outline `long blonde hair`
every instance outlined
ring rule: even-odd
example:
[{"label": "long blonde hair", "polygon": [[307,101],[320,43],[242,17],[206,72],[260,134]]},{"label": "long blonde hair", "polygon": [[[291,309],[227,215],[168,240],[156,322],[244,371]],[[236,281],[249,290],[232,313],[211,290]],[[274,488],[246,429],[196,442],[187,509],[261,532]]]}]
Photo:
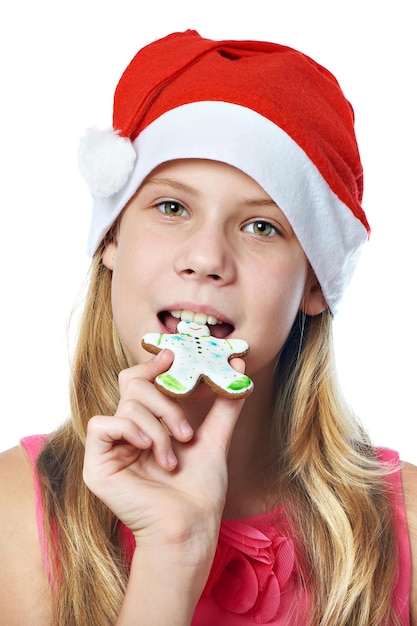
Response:
[{"label": "long blonde hair", "polygon": [[277,386],[277,418],[274,423],[275,447],[282,454],[276,459],[278,476],[283,476],[281,490],[288,505],[289,516],[298,532],[298,549],[301,562],[307,565],[308,585],[313,591],[311,623],[323,626],[378,626],[399,623],[391,607],[393,583],[397,569],[397,548],[392,521],[392,508],[387,479],[390,467],[383,468],[365,432],[344,400],[340,392],[336,374],[333,346],[331,314],[327,311],[321,315],[307,318],[300,313],[280,358],[276,375],[285,383]]},{"label": "long blonde hair", "polygon": [[[341,399],[335,376],[331,335],[332,316],[326,312],[313,318],[300,315],[281,354],[277,367],[277,405],[272,439],[275,443],[275,469],[277,491],[284,495],[296,542],[299,565],[312,598],[310,624],[324,626],[373,626],[397,623],[391,612],[392,592],[397,564],[397,553],[391,518],[392,514],[383,471],[367,438]],[[115,624],[120,609],[128,576],[128,566],[121,541],[117,519],[86,487],[82,478],[82,471],[87,422],[91,416],[98,414],[111,415],[115,413],[119,397],[118,373],[130,364],[114,326],[111,308],[111,273],[101,262],[102,247],[93,258],[90,282],[73,362],[71,386],[71,419],[50,437],[38,461],[43,498],[54,594],[54,622],[62,626],[102,626]]]}]

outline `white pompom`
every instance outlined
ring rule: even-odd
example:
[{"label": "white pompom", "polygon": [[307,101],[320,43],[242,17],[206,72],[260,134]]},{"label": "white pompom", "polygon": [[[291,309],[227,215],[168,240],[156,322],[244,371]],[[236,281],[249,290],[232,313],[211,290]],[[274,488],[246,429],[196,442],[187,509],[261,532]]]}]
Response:
[{"label": "white pompom", "polygon": [[118,192],[125,184],[133,169],[136,158],[136,153],[130,139],[121,136],[112,129],[102,130],[92,128],[87,130],[85,135],[80,141],[78,152],[78,158],[79,168],[92,194],[97,196],[108,197]]}]

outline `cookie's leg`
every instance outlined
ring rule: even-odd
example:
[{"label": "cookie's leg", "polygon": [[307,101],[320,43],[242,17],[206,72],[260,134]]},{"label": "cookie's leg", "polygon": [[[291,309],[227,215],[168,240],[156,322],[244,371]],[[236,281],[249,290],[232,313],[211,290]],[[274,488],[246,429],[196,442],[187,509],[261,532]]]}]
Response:
[{"label": "cookie's leg", "polygon": [[253,386],[253,382],[249,377],[234,370],[229,363],[223,363],[219,361],[212,363],[208,376],[215,386],[224,391],[230,395],[240,395]]}]

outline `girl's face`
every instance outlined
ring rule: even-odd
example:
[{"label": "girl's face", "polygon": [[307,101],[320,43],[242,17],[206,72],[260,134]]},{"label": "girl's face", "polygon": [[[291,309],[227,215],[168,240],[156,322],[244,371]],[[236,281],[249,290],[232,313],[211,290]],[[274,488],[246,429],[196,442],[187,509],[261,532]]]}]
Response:
[{"label": "girl's face", "polygon": [[196,313],[200,323],[208,322],[213,336],[245,339],[250,344],[250,352],[246,359],[246,371],[251,378],[272,368],[300,308],[309,314],[319,313],[326,306],[303,251],[289,223],[281,210],[255,181],[241,171],[223,163],[195,159],[173,161],[160,166],[153,171],[127,206],[121,218],[116,240],[108,244],[103,256],[103,263],[113,271],[112,296],[114,319],[122,340],[134,361],[139,363],[152,357],[141,347],[141,337],[148,332],[174,333],[181,311]]}]

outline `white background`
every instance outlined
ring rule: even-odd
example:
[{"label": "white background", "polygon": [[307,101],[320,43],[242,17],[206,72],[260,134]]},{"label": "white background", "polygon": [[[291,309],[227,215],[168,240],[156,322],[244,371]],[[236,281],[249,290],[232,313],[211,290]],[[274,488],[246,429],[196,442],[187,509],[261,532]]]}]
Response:
[{"label": "white background", "polygon": [[390,2],[367,0],[286,0],[246,2],[229,0],[183,1],[76,0],[66,3],[55,0],[16,0],[2,4],[0,11],[0,117],[2,129],[0,148],[1,215],[1,297],[0,450],[15,444],[21,435],[50,431],[68,415],[67,383],[71,338],[67,331],[70,313],[78,298],[89,263],[85,250],[91,202],[77,171],[76,152],[79,138],[89,125],[110,126],[113,89],[122,71],[139,47],[172,31],[195,28],[205,37],[269,40],[299,48],[334,72],[355,109],[358,135],[365,171],[365,208],[374,231],[336,321],[336,348],[340,376],[346,395],[376,443],[398,449],[403,459],[417,463],[416,424],[416,255],[416,41],[411,1]]}]

